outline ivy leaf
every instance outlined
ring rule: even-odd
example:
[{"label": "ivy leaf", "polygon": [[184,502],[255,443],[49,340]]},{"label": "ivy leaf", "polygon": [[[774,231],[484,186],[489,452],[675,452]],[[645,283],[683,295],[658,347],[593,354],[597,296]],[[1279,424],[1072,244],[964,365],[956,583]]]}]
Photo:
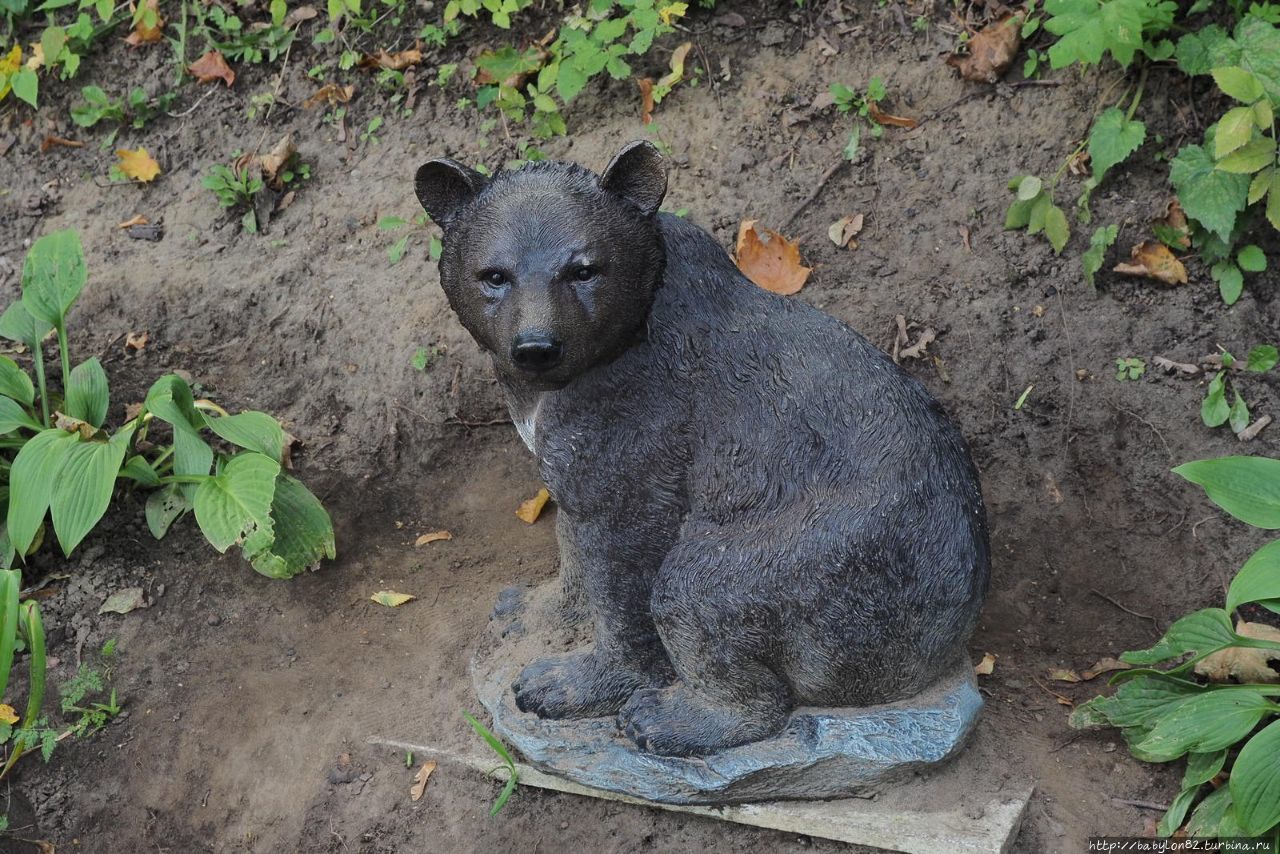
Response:
[{"label": "ivy leaf", "polygon": [[1106,250],[1114,243],[1118,235],[1118,226],[1113,224],[1095,230],[1090,241],[1090,247],[1081,256],[1084,277],[1089,287],[1093,289],[1095,275],[1102,267],[1104,263]]},{"label": "ivy leaf", "polygon": [[1128,119],[1124,111],[1116,107],[1112,107],[1102,113],[1095,122],[1090,133],[1088,148],[1095,181],[1101,182],[1103,176],[1114,166],[1128,158],[1145,141],[1146,129],[1142,122]]},{"label": "ivy leaf", "polygon": [[1222,27],[1216,24],[1210,24],[1195,32],[1188,33],[1179,39],[1175,51],[1178,67],[1185,73],[1192,76],[1208,74],[1216,67],[1233,64],[1234,59],[1227,59],[1231,52],[1238,53],[1230,36]]},{"label": "ivy leaf", "polygon": [[1127,67],[1132,61],[1136,52],[1143,47],[1143,9],[1146,0],[1112,0],[1102,3],[1097,0],[1045,0],[1044,11],[1049,17],[1045,24],[1045,29],[1061,38],[1048,51],[1051,67],[1058,69],[1076,62],[1084,64],[1098,64],[1107,51],[1122,65]]},{"label": "ivy leaf", "polygon": [[[1185,213],[1223,241],[1229,241],[1238,213],[1245,209],[1249,185],[1249,176],[1226,173],[1216,169],[1216,161],[1203,146],[1190,145],[1182,148],[1172,160],[1170,177]],[[1280,220],[1280,203],[1278,206],[1278,220]]]}]

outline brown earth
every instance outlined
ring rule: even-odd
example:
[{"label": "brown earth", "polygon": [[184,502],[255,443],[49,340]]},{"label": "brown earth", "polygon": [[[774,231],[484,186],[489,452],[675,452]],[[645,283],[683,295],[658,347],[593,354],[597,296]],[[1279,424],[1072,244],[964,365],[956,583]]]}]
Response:
[{"label": "brown earth", "polygon": [[[10,792],[11,850],[34,850],[18,839],[50,839],[63,851],[664,851],[849,850],[837,844],[523,788],[496,819],[486,815],[497,785],[464,768],[441,766],[416,804],[403,755],[365,743],[373,733],[458,748],[476,745],[459,711],[476,709],[466,663],[498,590],[555,574],[551,515],[528,527],[511,512],[540,486],[532,460],[505,417],[488,365],[446,308],[419,228],[402,263],[389,267],[385,249],[401,235],[378,230],[378,217],[416,215],[410,179],[419,162],[443,154],[496,167],[513,154],[499,123],[482,147],[481,113],[455,106],[468,85],[460,73],[446,92],[423,86],[412,117],[399,116],[369,78],[359,79],[343,144],[319,111],[295,109],[314,89],[304,37],[286,68],[271,117],[246,118],[251,95],[276,90],[276,68],[243,69],[233,89],[186,87],[169,117],[101,148],[106,132],[84,133],[66,120],[70,95],[52,92],[33,123],[7,103],[0,130],[17,141],[0,162],[0,305],[17,296],[17,268],[31,239],[59,227],[81,230],[91,279],[72,321],[76,357],[102,356],[113,381],[113,424],[159,374],[182,368],[223,405],[275,412],[304,443],[298,472],[328,503],[337,527],[340,559],[290,583],[260,578],[235,556],[217,557],[187,520],[160,544],[148,536],[137,500],[128,497],[69,561],[44,552],[27,583],[57,575],[45,608],[56,684],[108,638],[120,639],[113,679],[128,711],[98,736],[62,745],[47,765],[25,758]],[[983,86],[958,81],[939,58],[955,41],[943,12],[925,33],[907,27],[898,6],[754,4],[739,8],[744,23],[698,12],[689,21],[702,81],[676,90],[645,129],[633,83],[613,81],[586,92],[569,111],[570,136],[542,145],[547,154],[600,168],[624,140],[649,135],[672,149],[669,202],[730,245],[741,217],[780,227],[840,158],[851,121],[829,109],[794,125],[786,121],[835,80],[857,85],[883,75],[891,112],[925,118],[922,127],[871,140],[787,228],[816,270],[799,296],[889,347],[897,314],[938,333],[927,358],[906,363],[956,415],[983,473],[996,555],[992,593],[971,651],[999,655],[974,748],[1005,757],[1007,774],[1037,786],[1018,852],[1078,851],[1091,833],[1141,834],[1155,813],[1113,799],[1169,802],[1180,771],[1134,761],[1114,733],[1073,734],[1056,694],[1078,703],[1103,685],[1048,683],[1046,673],[1148,645],[1180,613],[1219,602],[1226,580],[1257,543],[1168,470],[1179,462],[1243,451],[1232,434],[1199,423],[1202,380],[1167,377],[1152,366],[1139,382],[1117,382],[1114,360],[1131,356],[1193,362],[1221,345],[1238,353],[1276,338],[1274,283],[1255,282],[1230,310],[1196,263],[1191,284],[1173,289],[1104,273],[1091,294],[1078,273],[1085,228],[1060,258],[1041,240],[1001,230],[1010,176],[1053,173],[1087,128],[1093,111],[1118,94],[1114,72],[1056,75],[1053,86]],[[1095,197],[1096,221],[1122,224],[1116,252],[1142,239],[1169,197],[1156,156],[1201,133],[1193,100],[1206,95],[1157,67],[1145,103],[1151,143]],[[270,144],[291,130],[313,175],[265,235],[243,234],[199,182],[210,165]],[[127,52],[118,45],[86,63],[82,79],[159,86],[172,72],[165,50]],[[148,187],[106,185],[112,148],[141,145],[156,154],[165,173]],[[96,616],[107,593],[133,584],[146,587],[155,605],[125,616]],[[838,249],[825,238],[829,223],[853,212],[868,217],[856,251]],[[115,226],[139,212],[165,225],[160,243],[133,241]],[[1255,413],[1276,412],[1275,380],[1255,379],[1244,387]],[[39,142],[53,130],[89,145],[39,154]],[[382,588],[419,597],[394,611],[367,600]],[[445,350],[423,373],[409,366],[419,345]],[[1247,451],[1275,456],[1280,434],[1271,427]],[[476,46],[469,36],[427,60],[428,68]],[[147,349],[124,356],[123,334],[148,330]],[[417,534],[445,528],[455,539],[415,549]],[[373,115],[387,117],[376,144],[357,137]],[[343,752],[358,773],[352,782],[330,782]],[[660,74],[673,38],[640,71]],[[1074,198],[1079,179],[1066,178],[1059,199]]]}]

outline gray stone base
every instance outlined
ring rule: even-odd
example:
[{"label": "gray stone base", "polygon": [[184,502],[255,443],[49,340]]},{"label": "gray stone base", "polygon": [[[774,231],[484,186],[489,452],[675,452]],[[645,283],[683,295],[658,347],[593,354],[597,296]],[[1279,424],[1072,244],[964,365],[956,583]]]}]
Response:
[{"label": "gray stone base", "polygon": [[642,752],[619,732],[613,717],[559,721],[546,720],[517,710],[510,687],[520,670],[535,658],[584,645],[583,632],[564,628],[555,605],[558,585],[553,582],[521,595],[505,593],[471,667],[476,694],[493,717],[494,732],[538,768],[586,786],[666,804],[726,804],[756,801],[866,797],[890,783],[945,762],[960,750],[983,705],[971,669],[966,662],[928,691],[907,700],[872,708],[798,708],[778,736],[698,758],[659,757]]}]

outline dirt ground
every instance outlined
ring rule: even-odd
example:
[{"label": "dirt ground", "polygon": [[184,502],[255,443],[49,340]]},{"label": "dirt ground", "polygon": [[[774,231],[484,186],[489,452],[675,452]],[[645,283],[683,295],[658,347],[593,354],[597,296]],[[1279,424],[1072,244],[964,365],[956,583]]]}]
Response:
[{"label": "dirt ground", "polygon": [[[509,424],[486,362],[447,309],[421,228],[400,265],[389,266],[385,249],[402,234],[378,230],[378,217],[417,214],[410,178],[419,162],[443,154],[496,167],[511,155],[500,124],[481,148],[481,114],[455,107],[469,83],[421,89],[412,118],[397,118],[370,79],[359,82],[343,143],[318,111],[296,108],[314,89],[302,38],[269,119],[246,117],[251,95],[275,90],[277,69],[243,69],[233,89],[187,87],[168,117],[141,131],[123,130],[115,147],[147,146],[165,171],[150,187],[107,185],[112,150],[67,120],[68,95],[50,90],[35,122],[0,113],[0,225],[0,306],[15,298],[25,245],[56,227],[81,230],[91,279],[71,322],[75,356],[99,355],[112,378],[114,424],[160,373],[184,369],[224,406],[275,412],[303,442],[296,468],[332,510],[340,558],[293,582],[272,581],[209,549],[188,519],[160,544],[149,538],[138,502],[128,499],[68,561],[47,552],[36,560],[27,583],[55,574],[45,608],[56,684],[108,638],[119,638],[114,680],[128,712],[95,737],[61,746],[47,766],[28,758],[10,787],[8,851],[36,850],[20,840],[49,839],[62,851],[252,852],[850,850],[835,843],[523,788],[496,819],[486,815],[498,785],[467,769],[443,765],[415,804],[403,755],[365,742],[373,734],[460,748],[476,744],[459,711],[476,710],[466,663],[501,587],[551,578],[557,569],[551,512],[529,527],[511,512],[540,486],[533,461]],[[942,399],[969,438],[984,479],[995,557],[992,592],[971,651],[999,655],[993,675],[981,679],[988,703],[974,746],[1004,759],[1008,776],[1037,788],[1017,852],[1081,851],[1089,834],[1144,834],[1158,814],[1114,799],[1169,802],[1181,771],[1134,761],[1114,733],[1072,733],[1057,694],[1078,703],[1103,687],[1047,682],[1049,668],[1078,667],[1151,643],[1176,616],[1219,601],[1227,579],[1258,543],[1168,470],[1181,461],[1242,452],[1277,455],[1280,432],[1270,427],[1250,447],[1199,422],[1202,379],[1169,377],[1153,367],[1136,383],[1115,380],[1115,359],[1132,356],[1194,362],[1220,345],[1238,353],[1276,338],[1275,283],[1255,282],[1233,309],[1224,307],[1205,271],[1192,264],[1192,283],[1173,289],[1103,273],[1091,294],[1079,275],[1080,233],[1060,259],[1040,240],[1001,230],[1012,175],[1054,172],[1116,80],[1109,72],[1054,77],[1055,85],[990,87],[958,81],[940,58],[954,42],[942,3],[927,32],[912,31],[897,5],[750,3],[689,19],[702,84],[682,87],[660,105],[655,126],[641,126],[634,83],[612,82],[584,93],[568,114],[570,136],[542,145],[548,155],[600,168],[626,139],[656,135],[672,150],[670,209],[685,207],[728,248],[742,217],[780,227],[840,158],[851,120],[828,109],[805,120],[806,106],[834,80],[862,87],[873,74],[886,79],[889,110],[926,120],[871,141],[788,226],[816,270],[799,296],[889,347],[897,314],[938,334],[928,358],[905,363]],[[1121,223],[1118,250],[1141,240],[1169,197],[1155,156],[1202,132],[1193,103],[1204,96],[1156,67],[1145,104],[1151,144],[1095,196],[1096,221]],[[211,164],[271,143],[291,130],[313,175],[265,235],[243,234],[199,182]],[[168,54],[115,48],[86,62],[85,80],[168,80]],[[154,606],[124,616],[96,614],[109,591],[142,585]],[[838,249],[825,237],[829,223],[853,212],[867,215],[856,251]],[[116,225],[139,213],[165,224],[161,242],[130,241]],[[1280,415],[1274,378],[1245,386],[1252,410]],[[389,587],[418,597],[394,611],[369,602],[371,592]],[[89,144],[39,153],[40,140],[53,131]],[[409,364],[420,345],[444,352],[422,373]],[[371,116],[387,115],[378,144],[357,138]],[[417,534],[448,528],[454,540],[415,549]],[[147,349],[125,356],[122,335],[147,330]],[[427,66],[461,56],[461,43],[427,55]],[[673,37],[642,71],[660,73]],[[334,772],[346,752],[356,774]]]}]

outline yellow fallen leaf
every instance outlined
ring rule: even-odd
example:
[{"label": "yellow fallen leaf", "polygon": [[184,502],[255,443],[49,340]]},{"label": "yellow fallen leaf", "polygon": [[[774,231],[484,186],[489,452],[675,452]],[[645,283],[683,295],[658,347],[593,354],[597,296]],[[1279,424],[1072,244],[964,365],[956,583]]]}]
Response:
[{"label": "yellow fallen leaf", "polygon": [[414,778],[414,783],[410,791],[411,799],[416,802],[422,798],[430,776],[437,767],[437,761],[430,760],[423,763]]},{"label": "yellow fallen leaf", "polygon": [[370,596],[371,600],[379,604],[389,607],[397,607],[409,601],[416,599],[413,595],[390,591],[380,591]]},{"label": "yellow fallen leaf", "polygon": [[667,26],[672,25],[673,20],[684,16],[688,9],[688,3],[676,2],[660,7],[658,10],[659,17],[662,23]]},{"label": "yellow fallen leaf", "polygon": [[852,239],[862,230],[864,223],[864,215],[860,213],[854,215],[844,216],[831,225],[828,230],[828,237],[839,247],[847,247],[855,250],[859,245]]},{"label": "yellow fallen leaf", "polygon": [[323,104],[331,107],[349,102],[354,94],[354,85],[340,86],[335,83],[327,83],[304,101],[303,105],[304,109],[312,109]]},{"label": "yellow fallen leaf", "polygon": [[546,488],[542,488],[534,497],[523,502],[514,514],[526,523],[531,525],[536,522],[550,498],[550,494]]},{"label": "yellow fallen leaf", "polygon": [[1146,241],[1132,247],[1130,262],[1118,264],[1113,271],[1125,275],[1145,277],[1170,285],[1186,284],[1188,280],[1187,272],[1183,264],[1166,245],[1157,241]]},{"label": "yellow fallen leaf", "polygon": [[4,98],[10,91],[12,77],[21,66],[22,52],[20,45],[15,45],[8,54],[0,58],[0,99]]},{"label": "yellow fallen leaf", "polygon": [[148,183],[160,174],[160,168],[154,159],[150,157],[145,148],[141,148],[134,150],[123,149],[116,152],[119,159],[117,166],[121,173],[127,177],[142,183]]},{"label": "yellow fallen leaf", "polygon": [[140,214],[138,214],[130,219],[122,222],[117,225],[117,228],[124,229],[139,225],[144,225],[148,224],[147,218]]},{"label": "yellow fallen leaf", "polygon": [[1113,658],[1108,657],[1100,660],[1081,674],[1085,681],[1092,680],[1098,676],[1109,672],[1130,669],[1131,665]]},{"label": "yellow fallen leaf", "polygon": [[442,530],[421,535],[415,541],[414,546],[421,546],[438,541],[445,541],[453,539],[453,535],[448,530]]},{"label": "yellow fallen leaf", "polygon": [[987,652],[979,663],[975,666],[974,671],[976,675],[988,675],[992,674],[997,658],[995,654]]},{"label": "yellow fallen leaf", "polygon": [[31,70],[37,70],[44,66],[45,60],[43,45],[39,42],[30,44],[31,50],[31,55],[26,62],[25,67]]},{"label": "yellow fallen leaf", "polygon": [[1063,682],[1076,683],[1082,681],[1081,675],[1074,670],[1066,669],[1055,669],[1049,671],[1048,676],[1050,680]]},{"label": "yellow fallen leaf", "polygon": [[[740,226],[735,252],[735,261],[741,272],[762,288],[783,295],[790,295],[799,291],[807,280],[812,268],[802,266],[798,243],[789,241],[777,232],[756,225],[757,220],[744,220]],[[761,239],[762,233],[766,240]]]},{"label": "yellow fallen leaf", "polygon": [[11,725],[18,723],[19,718],[12,706],[5,704],[0,704],[0,721]]}]

